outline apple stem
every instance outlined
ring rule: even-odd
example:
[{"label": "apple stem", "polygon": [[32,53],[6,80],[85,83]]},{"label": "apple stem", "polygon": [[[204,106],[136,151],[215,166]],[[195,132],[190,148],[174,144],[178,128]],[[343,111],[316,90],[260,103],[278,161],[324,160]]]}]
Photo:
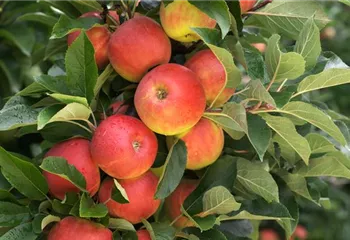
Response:
[{"label": "apple stem", "polygon": [[132,143],[132,145],[135,151],[138,151],[141,145],[139,142],[135,141]]}]

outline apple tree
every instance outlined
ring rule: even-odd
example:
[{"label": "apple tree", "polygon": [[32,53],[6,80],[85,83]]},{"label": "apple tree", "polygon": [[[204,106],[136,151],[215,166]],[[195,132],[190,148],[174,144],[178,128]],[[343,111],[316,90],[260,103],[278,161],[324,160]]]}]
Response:
[{"label": "apple tree", "polygon": [[[199,1],[191,0],[49,1],[0,1],[0,73],[1,79],[0,98],[0,240],[39,239],[60,240],[81,238],[105,240],[118,239],[166,240],[177,239],[208,239],[223,240],[246,239],[316,239],[321,237],[308,232],[305,211],[323,212],[331,208],[335,194],[340,199],[336,185],[350,178],[348,117],[325,103],[314,99],[314,93],[321,95],[329,88],[350,83],[350,69],[337,55],[322,48],[320,32],[331,22],[324,8],[325,4],[315,0],[300,1],[282,0]],[[349,0],[341,0],[340,7],[350,6]]]}]

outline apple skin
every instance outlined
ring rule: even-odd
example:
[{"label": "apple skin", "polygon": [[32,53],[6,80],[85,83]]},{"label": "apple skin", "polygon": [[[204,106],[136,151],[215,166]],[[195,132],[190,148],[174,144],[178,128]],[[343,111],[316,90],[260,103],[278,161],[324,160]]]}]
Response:
[{"label": "apple skin", "polygon": [[[105,25],[100,27],[93,27],[87,31],[86,32],[87,36],[89,39],[94,48],[95,52],[95,60],[97,65],[100,70],[104,68],[108,63],[109,62],[108,57],[108,44],[111,34]],[[67,43],[69,47],[80,34],[81,32],[82,31],[78,30],[73,32],[68,35],[67,42]],[[99,12],[89,12],[84,14],[80,17],[93,17],[102,19],[99,13]]]},{"label": "apple skin", "polygon": [[241,12],[242,14],[247,12],[254,7],[254,6],[256,2],[256,0],[240,0],[239,3],[240,1]]},{"label": "apple skin", "polygon": [[116,101],[110,105],[109,108],[110,110],[111,108],[112,112],[113,115],[118,114],[125,114],[127,111],[129,106],[123,101]]},{"label": "apple skin", "polygon": [[[198,180],[183,179],[172,194],[168,197],[166,199],[164,204],[166,213],[171,220],[175,220],[177,217],[181,215],[181,206],[184,202],[187,197],[195,190],[199,182]],[[178,228],[182,228],[194,226],[194,225],[187,217],[183,216],[182,215],[174,224],[174,226]]]},{"label": "apple skin", "polygon": [[134,99],[135,106],[138,114],[142,121],[154,132],[165,135],[175,135],[186,131],[195,125],[199,120],[203,114],[205,109],[205,94],[202,86],[198,78],[192,71],[185,67],[178,64],[164,64],[155,68],[145,75],[137,88]]},{"label": "apple skin", "polygon": [[186,169],[194,170],[198,170],[207,166],[215,162],[220,156],[224,146],[224,134],[222,129],[217,124],[206,118],[202,118],[196,125],[187,132],[174,136],[167,137],[167,143],[169,150],[176,140],[176,139],[180,139],[184,141],[186,145],[187,149],[187,160]]},{"label": "apple skin", "polygon": [[[185,66],[191,70],[197,75],[201,82],[205,92],[206,100],[208,106],[210,106],[225,84],[226,75],[225,70],[221,63],[210,49],[206,49],[198,52],[194,55],[187,61],[186,60]],[[228,101],[230,97],[234,94],[235,90],[234,88],[225,88],[215,102],[213,107],[219,107]]]},{"label": "apple skin", "polygon": [[114,182],[112,178],[108,178],[104,180],[99,191],[98,195],[100,203],[105,203],[109,211],[109,214],[114,217],[120,217],[125,219],[134,224],[140,223],[143,218],[146,219],[153,215],[156,211],[160,204],[160,200],[153,199],[156,192],[158,182],[158,178],[150,171],[149,171],[139,177],[131,179],[117,180],[120,184],[125,190],[129,199],[129,203],[121,204],[111,199],[111,195]]},{"label": "apple skin", "polygon": [[165,3],[161,3],[160,12],[160,17],[161,23],[165,31],[169,37],[177,41],[184,42],[191,42],[200,40],[200,38],[191,28],[197,27],[202,28],[214,28],[216,25],[216,21],[208,16],[186,0],[176,0],[166,5],[163,4]]},{"label": "apple skin", "polygon": [[100,224],[95,223],[88,220],[76,217],[70,216],[66,217],[54,225],[54,226],[50,231],[48,235],[48,240],[71,240],[77,238],[87,240],[112,240],[113,236],[112,232],[107,228]]},{"label": "apple skin", "polygon": [[140,230],[139,229],[136,233],[138,238],[138,240],[151,240],[151,239],[150,235],[148,231],[144,229]]},{"label": "apple skin", "polygon": [[259,234],[259,240],[280,240],[279,236],[274,230],[270,229],[263,229],[265,230],[261,230]]},{"label": "apple skin", "polygon": [[262,53],[264,53],[266,49],[266,44],[264,43],[252,43],[251,45],[257,49]]},{"label": "apple skin", "polygon": [[[90,143],[88,140],[80,138],[75,138],[57,144],[52,147],[45,155],[45,157],[62,157],[66,159],[69,164],[74,165],[79,172],[83,175],[86,181],[86,188],[90,195],[91,196],[95,195],[99,188],[100,184],[100,175],[98,166],[94,162],[91,157],[90,150]],[[45,171],[42,172],[47,181],[49,188],[51,194],[55,197],[59,199],[63,200],[67,192],[79,192],[80,190],[75,186],[67,180],[57,175],[55,175]]]},{"label": "apple skin", "polygon": [[109,117],[101,122],[99,126],[97,127],[93,136],[90,149],[93,161],[105,172],[112,177],[119,179],[125,179],[138,177],[150,169],[155,160],[158,148],[158,143],[155,134],[149,129],[138,119],[127,115],[118,114]]},{"label": "apple skin", "polygon": [[306,228],[305,227],[301,225],[297,225],[297,227],[296,227],[294,232],[291,237],[290,240],[296,240],[294,239],[302,240],[306,240],[308,236],[308,232]]},{"label": "apple skin", "polygon": [[121,25],[117,29],[112,35],[108,45],[109,60],[116,72],[124,78],[132,82],[139,82],[149,69],[160,64],[168,63],[171,56],[171,45],[169,39],[159,24],[150,18],[143,16],[135,16],[135,17],[127,21]]}]

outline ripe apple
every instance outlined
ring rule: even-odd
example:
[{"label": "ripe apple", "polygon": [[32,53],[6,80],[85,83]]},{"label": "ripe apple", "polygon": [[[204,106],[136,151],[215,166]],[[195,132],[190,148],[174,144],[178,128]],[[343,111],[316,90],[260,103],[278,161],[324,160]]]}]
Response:
[{"label": "ripe apple", "polygon": [[169,62],[171,54],[171,45],[169,39],[159,24],[150,18],[143,16],[137,16],[122,24],[112,35],[108,45],[109,59],[116,72],[124,78],[132,82],[139,82],[143,76],[147,73],[148,70],[157,65]]},{"label": "ripe apple", "polygon": [[[100,185],[100,175],[98,166],[94,163],[91,157],[90,152],[90,143],[88,140],[80,138],[75,138],[59,143],[55,145],[46,153],[45,157],[62,157],[66,159],[68,163],[74,166],[84,177],[86,181],[86,189],[92,197],[98,190]],[[55,197],[59,199],[63,200],[67,192],[79,192],[80,190],[69,181],[57,175],[44,171],[43,170],[43,174],[47,181],[49,188],[51,194]]]},{"label": "ripe apple", "polygon": [[111,199],[111,195],[114,182],[112,178],[108,178],[104,180],[98,193],[99,201],[106,204],[110,215],[114,217],[120,217],[125,219],[134,224],[141,222],[142,218],[146,219],[153,215],[158,208],[160,204],[160,200],[153,199],[156,192],[158,182],[158,178],[150,171],[147,171],[146,173],[137,178],[129,179],[117,180],[120,184],[125,190],[129,199],[129,203],[123,204],[117,202]]},{"label": "ripe apple", "polygon": [[123,101],[116,101],[112,103],[109,107],[110,110],[111,108],[113,116],[114,115],[117,114],[125,114],[128,109],[129,106]]},{"label": "ripe apple", "polygon": [[187,149],[187,160],[186,169],[197,170],[205,167],[211,164],[217,160],[221,153],[223,149],[224,145],[224,135],[223,131],[217,124],[206,118],[202,118],[196,125],[187,132],[174,136],[167,137],[167,142],[169,150],[176,140],[176,139],[180,139],[184,141],[186,145]]},{"label": "ripe apple", "polygon": [[112,232],[107,228],[100,224],[92,222],[88,220],[79,218],[78,217],[68,216],[63,219],[57,223],[55,225],[50,231],[48,235],[48,240],[70,240],[80,238],[78,239],[93,240],[112,240],[113,236]]},{"label": "ripe apple", "polygon": [[264,43],[252,43],[251,45],[256,48],[262,53],[264,53],[266,49],[266,44]]},{"label": "ripe apple", "polygon": [[[212,103],[220,92],[223,87],[225,83],[226,75],[224,68],[220,62],[211,50],[207,49],[198,52],[189,59],[184,65],[191,70],[197,75],[201,82],[205,92],[206,100],[208,107]],[[215,102],[213,107],[219,107],[229,100],[230,97],[234,94],[235,90],[234,88],[225,88]]]},{"label": "ripe apple", "polygon": [[326,39],[332,40],[336,35],[336,30],[333,26],[329,26],[325,28],[321,31],[320,36],[320,38],[321,40]]},{"label": "ripe apple", "polygon": [[239,3],[240,1],[241,12],[242,14],[247,12],[254,7],[254,6],[256,2],[256,0],[240,0]]},{"label": "ripe apple", "polygon": [[263,229],[265,230],[261,230],[259,234],[259,240],[280,240],[279,235],[272,229]]},{"label": "ripe apple", "polygon": [[181,228],[194,226],[193,224],[187,217],[183,216],[179,217],[182,213],[181,212],[181,206],[184,202],[187,197],[194,191],[200,181],[196,180],[183,179],[175,190],[170,196],[166,198],[165,203],[165,209],[168,216],[171,220],[175,220],[177,217],[178,219],[174,224],[175,227]]},{"label": "ripe apple", "polygon": [[185,67],[178,64],[164,64],[155,68],[145,75],[136,90],[134,101],[137,112],[142,121],[154,132],[165,135],[173,135],[181,133],[193,127],[199,120],[203,114],[205,109],[205,94],[202,86],[196,75],[192,71]]},{"label": "ripe apple", "polygon": [[109,175],[115,178],[120,179],[134,178],[139,176],[149,170],[155,160],[158,147],[157,139],[154,133],[149,129],[138,119],[130,116],[118,114],[109,117],[101,122],[101,123],[96,129],[91,142],[91,153],[93,161],[100,166],[101,169]]},{"label": "ripe apple", "polygon": [[[97,65],[99,69],[103,69],[108,63],[109,62],[108,57],[108,49],[107,47],[111,34],[106,26],[101,26],[99,27],[93,27],[87,31],[86,32],[87,36],[89,39],[94,48],[95,52],[95,60]],[[77,30],[69,34],[67,40],[68,46],[70,46],[79,35],[80,35],[81,31]],[[90,17],[99,18],[101,19],[99,12],[89,12],[82,15],[81,18]]]},{"label": "ripe apple", "polygon": [[144,229],[140,230],[139,229],[136,233],[138,238],[138,240],[151,240],[151,239],[150,235],[148,231]]},{"label": "ripe apple", "polygon": [[294,232],[291,237],[290,240],[306,240],[308,236],[308,232],[306,228],[305,227],[301,225],[297,225],[297,227],[296,227]]},{"label": "ripe apple", "polygon": [[161,23],[165,31],[169,37],[177,41],[184,42],[190,42],[197,41],[201,38],[191,29],[196,27],[201,28],[214,28],[216,25],[216,21],[208,16],[186,0],[176,0],[166,5],[163,4],[165,3],[161,3],[160,12],[160,17]]}]

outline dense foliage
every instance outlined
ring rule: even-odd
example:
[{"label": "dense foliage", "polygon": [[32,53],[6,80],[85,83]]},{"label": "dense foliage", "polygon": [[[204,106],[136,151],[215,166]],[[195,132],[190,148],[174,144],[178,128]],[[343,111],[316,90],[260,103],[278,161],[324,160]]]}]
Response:
[{"label": "dense foliage", "polygon": [[[224,85],[220,92],[207,106],[202,118],[214,122],[215,126],[224,130],[224,145],[219,158],[208,166],[199,169],[186,167],[189,150],[182,140],[176,140],[171,146],[162,133],[156,133],[158,148],[151,172],[158,176],[155,198],[156,213],[140,222],[113,217],[108,213],[108,206],[88,188],[88,183],[81,172],[63,157],[47,154],[58,143],[79,137],[91,140],[101,123],[117,112],[140,119],[154,131],[144,119],[145,115],[137,108],[134,96],[140,85],[115,71],[112,63],[102,67],[95,61],[93,41],[88,37],[88,31],[97,27],[107,27],[108,31],[115,32],[136,15],[145,15],[162,24],[168,36],[173,38],[165,27],[165,20],[160,21],[159,9],[174,3],[148,0],[141,0],[139,4],[133,1],[0,1],[0,8],[0,140],[0,220],[1,240],[28,239],[44,239],[55,224],[69,215],[87,219],[105,226],[113,231],[113,239],[138,239],[135,231],[146,228],[152,240],[171,239],[259,239],[259,230],[273,229],[280,239],[289,239],[298,225],[308,228],[308,239],[348,239],[350,226],[347,184],[350,177],[349,145],[350,140],[349,125],[348,93],[350,78],[349,31],[343,31],[349,23],[349,1],[321,3],[317,1],[258,1],[254,6],[243,12],[238,1],[188,1],[192,6],[217,21],[216,28],[191,27],[192,35],[200,40],[184,43],[171,39],[171,62],[182,65],[199,51],[209,48],[225,70]],[[164,203],[184,179],[196,180],[198,184],[182,204],[181,213],[191,224],[181,229],[169,215]],[[79,189],[79,193],[68,193],[61,199],[50,189],[46,173],[64,178]],[[122,180],[114,180],[111,198],[117,203],[129,204],[128,189]],[[234,88],[235,92],[228,102],[221,106],[214,105],[225,88]],[[83,31],[68,47],[66,38],[76,30]],[[97,12],[101,18],[79,18],[83,13]],[[108,178],[106,169],[101,170],[101,181]],[[182,89],[188,95],[195,94],[191,89]],[[110,105],[117,102],[124,102],[115,109]],[[173,118],[180,118],[182,113],[180,108]],[[157,45],[149,41],[150,48]],[[95,230],[85,226],[87,232]],[[211,145],[218,144],[213,138]],[[339,58],[332,50],[339,53]]]}]

